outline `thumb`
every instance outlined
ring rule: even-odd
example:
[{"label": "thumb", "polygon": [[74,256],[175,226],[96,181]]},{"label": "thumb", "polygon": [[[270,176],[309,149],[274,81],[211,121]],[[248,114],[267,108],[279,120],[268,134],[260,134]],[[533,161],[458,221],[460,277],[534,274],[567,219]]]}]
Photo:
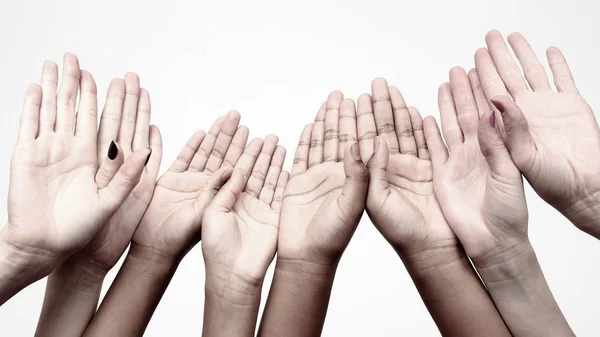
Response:
[{"label": "thumb", "polygon": [[229,167],[222,167],[213,173],[208,181],[204,186],[200,194],[194,203],[195,217],[195,223],[198,223],[202,221],[204,211],[213,200],[219,191],[223,186],[230,178],[233,172],[233,168]]},{"label": "thumb", "polygon": [[102,157],[100,167],[96,175],[95,179],[98,186],[101,189],[107,186],[122,165],[124,161],[124,153],[119,144],[113,141],[111,141],[107,151],[106,155]]},{"label": "thumb", "polygon": [[517,104],[509,98],[505,96],[496,96],[490,100],[492,104],[500,113],[506,134],[504,141],[507,148],[516,166],[523,172],[528,172],[531,168],[533,160],[535,156],[536,148],[530,133],[527,121],[521,110]]},{"label": "thumb", "polygon": [[480,119],[478,127],[478,140],[481,152],[483,154],[492,174],[493,178],[506,181],[516,171],[520,176],[505,145],[496,128],[496,116],[494,111],[490,111],[483,114]]},{"label": "thumb", "polygon": [[106,208],[113,211],[117,209],[128,196],[136,185],[138,184],[146,163],[151,155],[151,148],[142,148],[135,151],[120,167],[114,176],[105,188],[100,189],[100,198],[106,206]]},{"label": "thumb", "polygon": [[389,150],[386,142],[380,137],[376,137],[373,143],[373,154],[367,163],[367,167],[370,174],[368,191],[369,195],[375,196],[382,191],[388,189],[387,171],[389,159]]},{"label": "thumb", "polygon": [[236,201],[240,196],[245,186],[245,177],[243,171],[240,169],[235,169],[231,175],[228,181],[218,192],[214,198],[212,202],[212,206],[215,207],[221,211],[228,212],[232,209]]},{"label": "thumb", "polygon": [[343,160],[344,170],[346,176],[338,204],[342,213],[340,216],[349,221],[358,221],[364,209],[367,190],[369,182],[369,172],[367,168],[364,164],[361,158],[358,143],[352,142],[346,147]]}]

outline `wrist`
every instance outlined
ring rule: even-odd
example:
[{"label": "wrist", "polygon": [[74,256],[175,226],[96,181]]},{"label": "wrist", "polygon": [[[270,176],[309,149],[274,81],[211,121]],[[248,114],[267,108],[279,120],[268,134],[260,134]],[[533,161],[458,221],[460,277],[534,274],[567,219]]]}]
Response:
[{"label": "wrist", "polygon": [[132,242],[125,263],[133,264],[137,267],[136,269],[144,270],[146,274],[173,274],[179,265],[180,259],[170,254],[145,246],[137,244]]},{"label": "wrist", "polygon": [[327,281],[334,277],[337,269],[338,263],[337,261],[331,262],[318,262],[302,259],[278,257],[276,262],[275,271],[276,274],[290,276],[290,278],[299,282],[303,281],[312,282]]},{"label": "wrist", "polygon": [[579,229],[599,239],[600,239],[600,190],[599,192],[589,193],[572,203],[561,211],[565,217],[566,217]]},{"label": "wrist", "polygon": [[54,268],[54,257],[50,252],[39,250],[36,251],[32,248],[25,247],[8,239],[7,236],[8,224],[0,232],[0,278],[17,283],[29,284],[38,280],[50,274]]},{"label": "wrist", "polygon": [[523,280],[529,278],[529,274],[538,264],[536,255],[530,242],[527,240],[508,247],[501,252],[493,255],[489,255],[484,258],[473,260],[474,265],[486,284],[488,286],[495,283],[499,283]]},{"label": "wrist", "polygon": [[442,243],[438,245],[433,245],[416,253],[409,254],[403,253],[397,250],[398,254],[409,271],[414,272],[426,272],[431,270],[447,268],[457,264],[461,264],[468,260],[467,256],[459,242],[453,241],[454,242]]},{"label": "wrist", "polygon": [[83,292],[94,293],[98,293],[101,289],[105,277],[108,271],[100,266],[95,261],[87,259],[81,260],[77,260],[70,258],[63,262],[50,276],[50,280],[55,279],[61,279],[60,283],[67,289],[71,289]]}]

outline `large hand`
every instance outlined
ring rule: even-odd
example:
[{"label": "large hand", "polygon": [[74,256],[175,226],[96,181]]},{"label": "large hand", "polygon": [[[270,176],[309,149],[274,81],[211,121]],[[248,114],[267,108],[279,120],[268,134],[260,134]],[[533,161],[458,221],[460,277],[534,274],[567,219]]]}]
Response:
[{"label": "large hand", "polygon": [[190,139],[168,171],[162,175],[158,181],[151,201],[132,239],[132,244],[142,246],[173,258],[180,258],[200,240],[203,213],[206,208],[222,184],[226,182],[231,172],[231,168],[237,163],[241,156],[248,137],[248,130],[245,126],[238,127],[240,116],[238,112],[232,111],[226,116],[220,117],[211,128],[207,136],[203,131],[198,132]]},{"label": "large hand", "polygon": [[[220,279],[231,274],[253,284],[261,285],[268,267],[276,253],[281,199],[290,174],[281,171],[286,153],[285,148],[277,145],[279,139],[275,136],[267,136],[261,149],[259,141],[250,143],[236,166],[235,171],[229,181],[217,195],[204,214],[202,248],[208,276],[217,274]],[[234,280],[222,281],[229,282]]]},{"label": "large hand", "polygon": [[[600,238],[600,178],[598,174],[600,167],[600,132],[593,111],[577,90],[568,66],[562,53],[555,47],[547,49],[547,56],[558,91],[552,90],[543,66],[523,36],[517,33],[509,35],[508,40],[523,69],[525,80],[511,55],[499,31],[491,31],[486,37],[489,52],[483,48],[477,51],[475,60],[480,79],[486,84],[483,88],[486,97],[492,100],[501,112],[499,123],[504,123],[504,140],[515,163],[537,193],[546,201],[569,218],[580,229]],[[510,108],[509,93],[520,109]]]},{"label": "large hand", "polygon": [[113,80],[108,90],[106,103],[102,114],[98,136],[98,160],[102,165],[97,175],[97,181],[101,187],[107,183],[107,179],[123,160],[129,158],[134,151],[150,146],[151,150],[151,155],[139,182],[132,192],[109,221],[89,244],[80,252],[69,259],[68,263],[80,263],[89,264],[100,269],[100,273],[106,274],[116,263],[127,247],[139,223],[151,200],[162,156],[162,141],[160,133],[156,126],[149,126],[150,120],[150,99],[148,91],[140,87],[138,75],[131,73],[127,73],[124,80],[118,78]]},{"label": "large hand", "polygon": [[[26,95],[22,117],[18,143],[13,154],[8,202],[9,222],[1,235],[10,248],[30,256],[33,260],[28,271],[39,277],[50,271],[66,257],[88,244],[117,209],[138,182],[149,153],[147,148],[138,149],[122,166],[117,166],[110,176],[106,176],[104,186],[97,180],[98,164],[96,145],[96,115],[97,107],[96,88],[93,78],[88,72],[80,71],[77,58],[72,54],[66,54],[64,60],[63,79],[57,96],[56,89],[58,78],[57,65],[46,61],[42,75],[42,86],[31,84]],[[77,94],[80,87],[79,109],[76,113]]]},{"label": "large hand", "polygon": [[[410,255],[420,253],[426,250],[457,246],[458,240],[446,222],[433,191],[433,170],[423,131],[422,119],[417,109],[412,107],[408,108],[400,92],[394,87],[389,87],[384,79],[375,79],[372,84],[372,98],[366,94],[361,96],[358,101],[358,132],[361,145],[363,160],[368,161],[370,180],[366,204],[367,212],[375,225],[393,247],[404,255]],[[374,135],[380,135],[374,142]]]},{"label": "large hand", "polygon": [[303,131],[296,152],[290,180],[284,193],[281,214],[281,221],[278,245],[278,259],[304,260],[315,263],[330,264],[337,262],[348,244],[358,224],[364,210],[368,179],[368,172],[361,159],[357,142],[356,117],[353,101],[347,100],[343,105],[353,107],[339,111],[343,96],[340,92],[332,92],[317,114],[314,124],[309,124]]},{"label": "large hand", "polygon": [[450,155],[442,139],[435,119],[429,117],[424,120],[425,136],[432,160],[434,189],[445,217],[470,257],[475,260],[482,260],[515,246],[527,240],[527,211],[522,182],[519,171],[510,160],[506,161],[502,156],[507,153],[500,138],[496,136],[495,116],[483,96],[476,72],[472,71],[468,77],[463,69],[457,67],[450,70],[450,83],[443,84],[439,91],[439,105],[443,131]]}]

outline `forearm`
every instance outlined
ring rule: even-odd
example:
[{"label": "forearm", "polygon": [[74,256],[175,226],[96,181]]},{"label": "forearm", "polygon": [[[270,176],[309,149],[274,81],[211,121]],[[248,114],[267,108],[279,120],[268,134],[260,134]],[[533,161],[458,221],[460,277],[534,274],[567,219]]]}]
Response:
[{"label": "forearm", "polygon": [[510,336],[508,329],[481,281],[475,272],[462,248],[454,245],[449,247],[443,247],[408,256],[400,255],[428,310],[443,336]]},{"label": "forearm", "polygon": [[259,330],[259,336],[284,336],[288,337],[299,336],[320,336],[324,323],[336,270],[338,264],[324,265],[295,260],[286,260],[278,259],[275,270],[274,277]]},{"label": "forearm", "polygon": [[202,336],[206,337],[217,336],[233,336],[237,337],[250,336],[254,336],[256,327],[256,322],[260,304],[262,281],[250,280],[230,271],[223,273],[219,272],[207,271],[207,275],[205,291],[204,322]]},{"label": "forearm", "polygon": [[101,305],[85,332],[84,336],[142,336],[178,265],[178,260],[156,251],[141,247],[132,244],[124,263]]},{"label": "forearm", "polygon": [[503,251],[501,255],[489,257],[484,261],[475,261],[477,269],[488,289],[496,305],[504,320],[514,336],[575,336],[554,298],[546,281],[534,251],[530,243],[527,241]]},{"label": "forearm", "polygon": [[49,276],[42,310],[35,336],[81,336],[84,332],[96,310],[102,286],[106,271],[96,266],[92,262],[86,263],[80,263],[67,260]]}]

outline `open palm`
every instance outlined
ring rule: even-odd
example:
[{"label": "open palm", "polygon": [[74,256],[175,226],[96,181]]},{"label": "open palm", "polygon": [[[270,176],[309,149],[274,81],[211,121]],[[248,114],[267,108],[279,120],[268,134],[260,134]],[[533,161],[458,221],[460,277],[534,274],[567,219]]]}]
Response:
[{"label": "open palm", "polygon": [[[525,79],[510,54],[502,36],[498,31],[491,31],[486,37],[489,52],[485,49],[478,50],[475,56],[476,64],[482,81],[491,84],[485,88],[485,96],[489,99],[512,96],[523,113],[512,114],[508,112],[502,114],[506,130],[505,141],[514,161],[537,193],[545,200],[567,216],[580,213],[592,207],[598,207],[600,196],[600,180],[597,174],[600,169],[600,163],[597,159],[600,155],[600,130],[592,110],[583,97],[579,94],[568,66],[562,53],[555,47],[548,48],[547,54],[557,91],[552,90],[546,73],[541,63],[523,36],[517,33],[509,35],[508,40],[525,72]],[[580,219],[588,223],[597,219]]]},{"label": "open palm", "polygon": [[[355,142],[357,138],[356,115],[353,100],[342,100],[343,96],[340,92],[334,92],[329,95],[328,101],[322,105],[313,124],[309,124],[303,131],[296,152],[291,178],[285,191],[281,214],[281,226],[279,236],[278,259],[295,259],[320,260],[312,262],[332,262],[339,258],[348,244],[357,226],[364,209],[365,197],[368,179],[368,173],[360,157],[359,147]],[[340,105],[352,105],[351,109],[340,109]]]}]

